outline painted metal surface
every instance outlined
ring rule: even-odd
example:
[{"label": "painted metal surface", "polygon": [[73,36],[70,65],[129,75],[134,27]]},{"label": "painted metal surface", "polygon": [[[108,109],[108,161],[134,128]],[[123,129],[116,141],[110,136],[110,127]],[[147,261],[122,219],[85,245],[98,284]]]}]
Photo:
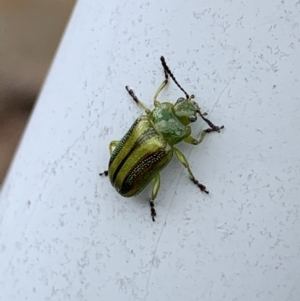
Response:
[{"label": "painted metal surface", "polygon": [[[78,3],[2,191],[0,199],[0,300],[205,300],[298,301],[300,292],[299,186],[300,178],[299,146],[300,114],[299,24],[300,6],[298,1],[243,1],[236,3],[229,1],[119,1],[100,2],[92,0]],[[181,144],[197,178],[205,183],[210,192],[208,197],[191,184],[183,167],[174,160],[162,174],[157,220],[154,224],[149,217],[148,188],[136,197],[128,199],[117,194],[107,179],[99,178],[98,173],[105,169],[109,158],[108,145],[112,139],[120,139],[141,112],[125,91],[125,85],[130,85],[145,104],[150,106],[155,92],[164,77],[159,60],[160,55],[165,56],[177,78],[213,120],[226,126],[222,135],[210,136],[198,147]],[[172,84],[160,96],[161,100],[175,101],[182,93]],[[198,125],[192,130],[201,132],[202,127]]]}]

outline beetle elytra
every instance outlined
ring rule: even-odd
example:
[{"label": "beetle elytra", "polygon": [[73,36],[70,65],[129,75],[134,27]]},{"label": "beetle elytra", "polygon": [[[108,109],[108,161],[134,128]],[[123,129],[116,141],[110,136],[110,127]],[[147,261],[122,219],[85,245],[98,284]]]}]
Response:
[{"label": "beetle elytra", "polygon": [[[120,195],[126,197],[130,197],[139,194],[153,179],[153,186],[150,200],[151,216],[153,221],[155,221],[156,212],[154,206],[154,201],[157,196],[160,185],[160,172],[170,161],[174,153],[178,159],[187,170],[191,181],[199,187],[201,191],[208,193],[206,187],[195,178],[191,170],[188,162],[183,153],[178,149],[174,145],[182,141],[193,145],[197,145],[201,143],[207,133],[214,132],[219,132],[225,126],[215,126],[211,121],[206,118],[207,113],[201,113],[200,108],[194,100],[194,95],[189,95],[179,84],[167,65],[162,55],[161,62],[163,67],[165,78],[154,95],[154,109],[151,111],[138,99],[133,90],[126,86],[126,89],[138,106],[145,111],[145,115],[139,116],[131,127],[121,140],[117,141],[112,141],[109,146],[110,156],[108,169],[99,175],[109,176],[110,181]],[[180,97],[175,104],[167,102],[160,103],[157,98],[160,93],[168,83],[169,76],[171,77],[180,90],[184,93],[185,97]],[[189,124],[197,120],[197,114],[209,125],[208,129],[203,130],[199,139],[194,138],[191,134],[191,128]]]}]

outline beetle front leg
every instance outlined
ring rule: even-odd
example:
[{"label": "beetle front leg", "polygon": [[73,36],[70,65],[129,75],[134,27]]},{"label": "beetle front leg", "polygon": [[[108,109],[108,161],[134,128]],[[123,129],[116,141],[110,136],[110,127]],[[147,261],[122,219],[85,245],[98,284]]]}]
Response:
[{"label": "beetle front leg", "polygon": [[168,82],[167,78],[166,80],[164,80],[162,84],[159,87],[156,93],[155,92],[154,101],[154,106],[156,107],[160,105],[160,103],[157,99],[157,98],[159,94],[167,84]]},{"label": "beetle front leg", "polygon": [[205,115],[206,117],[207,113],[203,113],[203,115],[200,110],[198,112],[201,117],[201,118],[211,127],[205,130],[203,130],[207,133],[209,133],[215,131],[220,132],[220,130],[224,128],[223,124],[222,126],[217,126],[213,124],[210,120],[204,117]]},{"label": "beetle front leg", "polygon": [[132,89],[131,89],[127,86],[125,87],[129,94],[137,104],[137,105],[145,111],[147,115],[151,113],[151,112],[137,97]]},{"label": "beetle front leg", "polygon": [[200,144],[203,140],[207,133],[206,129],[205,131],[204,129],[201,133],[200,139],[198,140],[194,138],[191,136],[186,137],[184,140],[184,142],[194,145],[196,145]]},{"label": "beetle front leg", "polygon": [[159,106],[160,102],[157,99],[157,98],[159,94],[164,88],[167,85],[168,81],[168,74],[164,68],[165,79],[159,87],[154,96],[154,105],[155,107]]},{"label": "beetle front leg", "polygon": [[209,193],[206,189],[206,186],[200,183],[194,176],[191,170],[188,162],[183,153],[177,149],[178,148],[173,147],[175,154],[178,159],[184,166],[188,171],[189,175],[190,178],[192,182],[198,186],[201,190],[202,191],[208,194]]},{"label": "beetle front leg", "polygon": [[216,126],[210,121],[204,117],[205,113],[200,115],[210,126],[210,128],[206,129],[201,132],[201,136],[200,136],[199,140],[198,140],[191,136],[189,136],[183,139],[185,142],[193,145],[197,145],[201,143],[205,137],[207,133],[215,132],[220,132],[220,130],[224,128],[224,126],[218,127],[220,126]]},{"label": "beetle front leg", "polygon": [[158,193],[160,186],[160,175],[158,174],[154,177],[154,181],[152,191],[152,195],[150,199],[151,216],[153,221],[155,221],[156,212],[154,206],[154,201]]},{"label": "beetle front leg", "polygon": [[[109,149],[110,155],[111,155],[114,149],[117,145],[119,142],[119,141],[114,140],[116,141],[111,141],[109,145]],[[101,176],[108,176],[108,170],[105,170],[105,171],[99,174]]]}]

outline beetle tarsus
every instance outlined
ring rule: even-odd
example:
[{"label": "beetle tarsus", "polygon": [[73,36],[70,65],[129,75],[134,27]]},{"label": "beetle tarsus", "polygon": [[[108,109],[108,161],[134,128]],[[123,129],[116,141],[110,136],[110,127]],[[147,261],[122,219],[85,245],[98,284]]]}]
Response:
[{"label": "beetle tarsus", "polygon": [[215,132],[215,131],[220,133],[220,130],[224,128],[223,124],[221,127],[217,126],[213,126],[213,128],[209,128],[205,130],[206,133]]},{"label": "beetle tarsus", "polygon": [[195,183],[200,189],[200,190],[208,194],[209,194],[209,192],[206,188],[206,186],[200,183],[197,179],[193,178],[190,179],[194,182],[192,183]]},{"label": "beetle tarsus", "polygon": [[129,86],[125,86],[126,89],[129,94],[138,105],[140,101],[139,100],[132,89],[129,88]]},{"label": "beetle tarsus", "polygon": [[155,222],[156,211],[154,207],[154,203],[151,199],[150,201],[151,213],[152,221]]},{"label": "beetle tarsus", "polygon": [[205,132],[208,133],[215,131],[220,132],[220,130],[224,128],[224,126],[223,125],[219,127],[219,126],[214,125],[210,120],[204,117],[208,113],[204,114],[206,113],[202,114],[199,110],[198,112],[201,117],[210,127],[210,129],[206,129]]},{"label": "beetle tarsus", "polygon": [[103,171],[105,172],[98,174],[101,176],[108,176],[108,170]]}]

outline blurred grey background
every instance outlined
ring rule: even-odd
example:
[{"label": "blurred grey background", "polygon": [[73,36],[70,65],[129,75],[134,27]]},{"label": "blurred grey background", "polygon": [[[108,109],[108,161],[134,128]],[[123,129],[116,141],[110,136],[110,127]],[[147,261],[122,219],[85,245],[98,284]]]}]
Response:
[{"label": "blurred grey background", "polygon": [[0,185],[3,181],[19,142],[42,84],[44,80],[72,10],[76,1],[74,0],[49,1],[31,0],[0,0]]}]

